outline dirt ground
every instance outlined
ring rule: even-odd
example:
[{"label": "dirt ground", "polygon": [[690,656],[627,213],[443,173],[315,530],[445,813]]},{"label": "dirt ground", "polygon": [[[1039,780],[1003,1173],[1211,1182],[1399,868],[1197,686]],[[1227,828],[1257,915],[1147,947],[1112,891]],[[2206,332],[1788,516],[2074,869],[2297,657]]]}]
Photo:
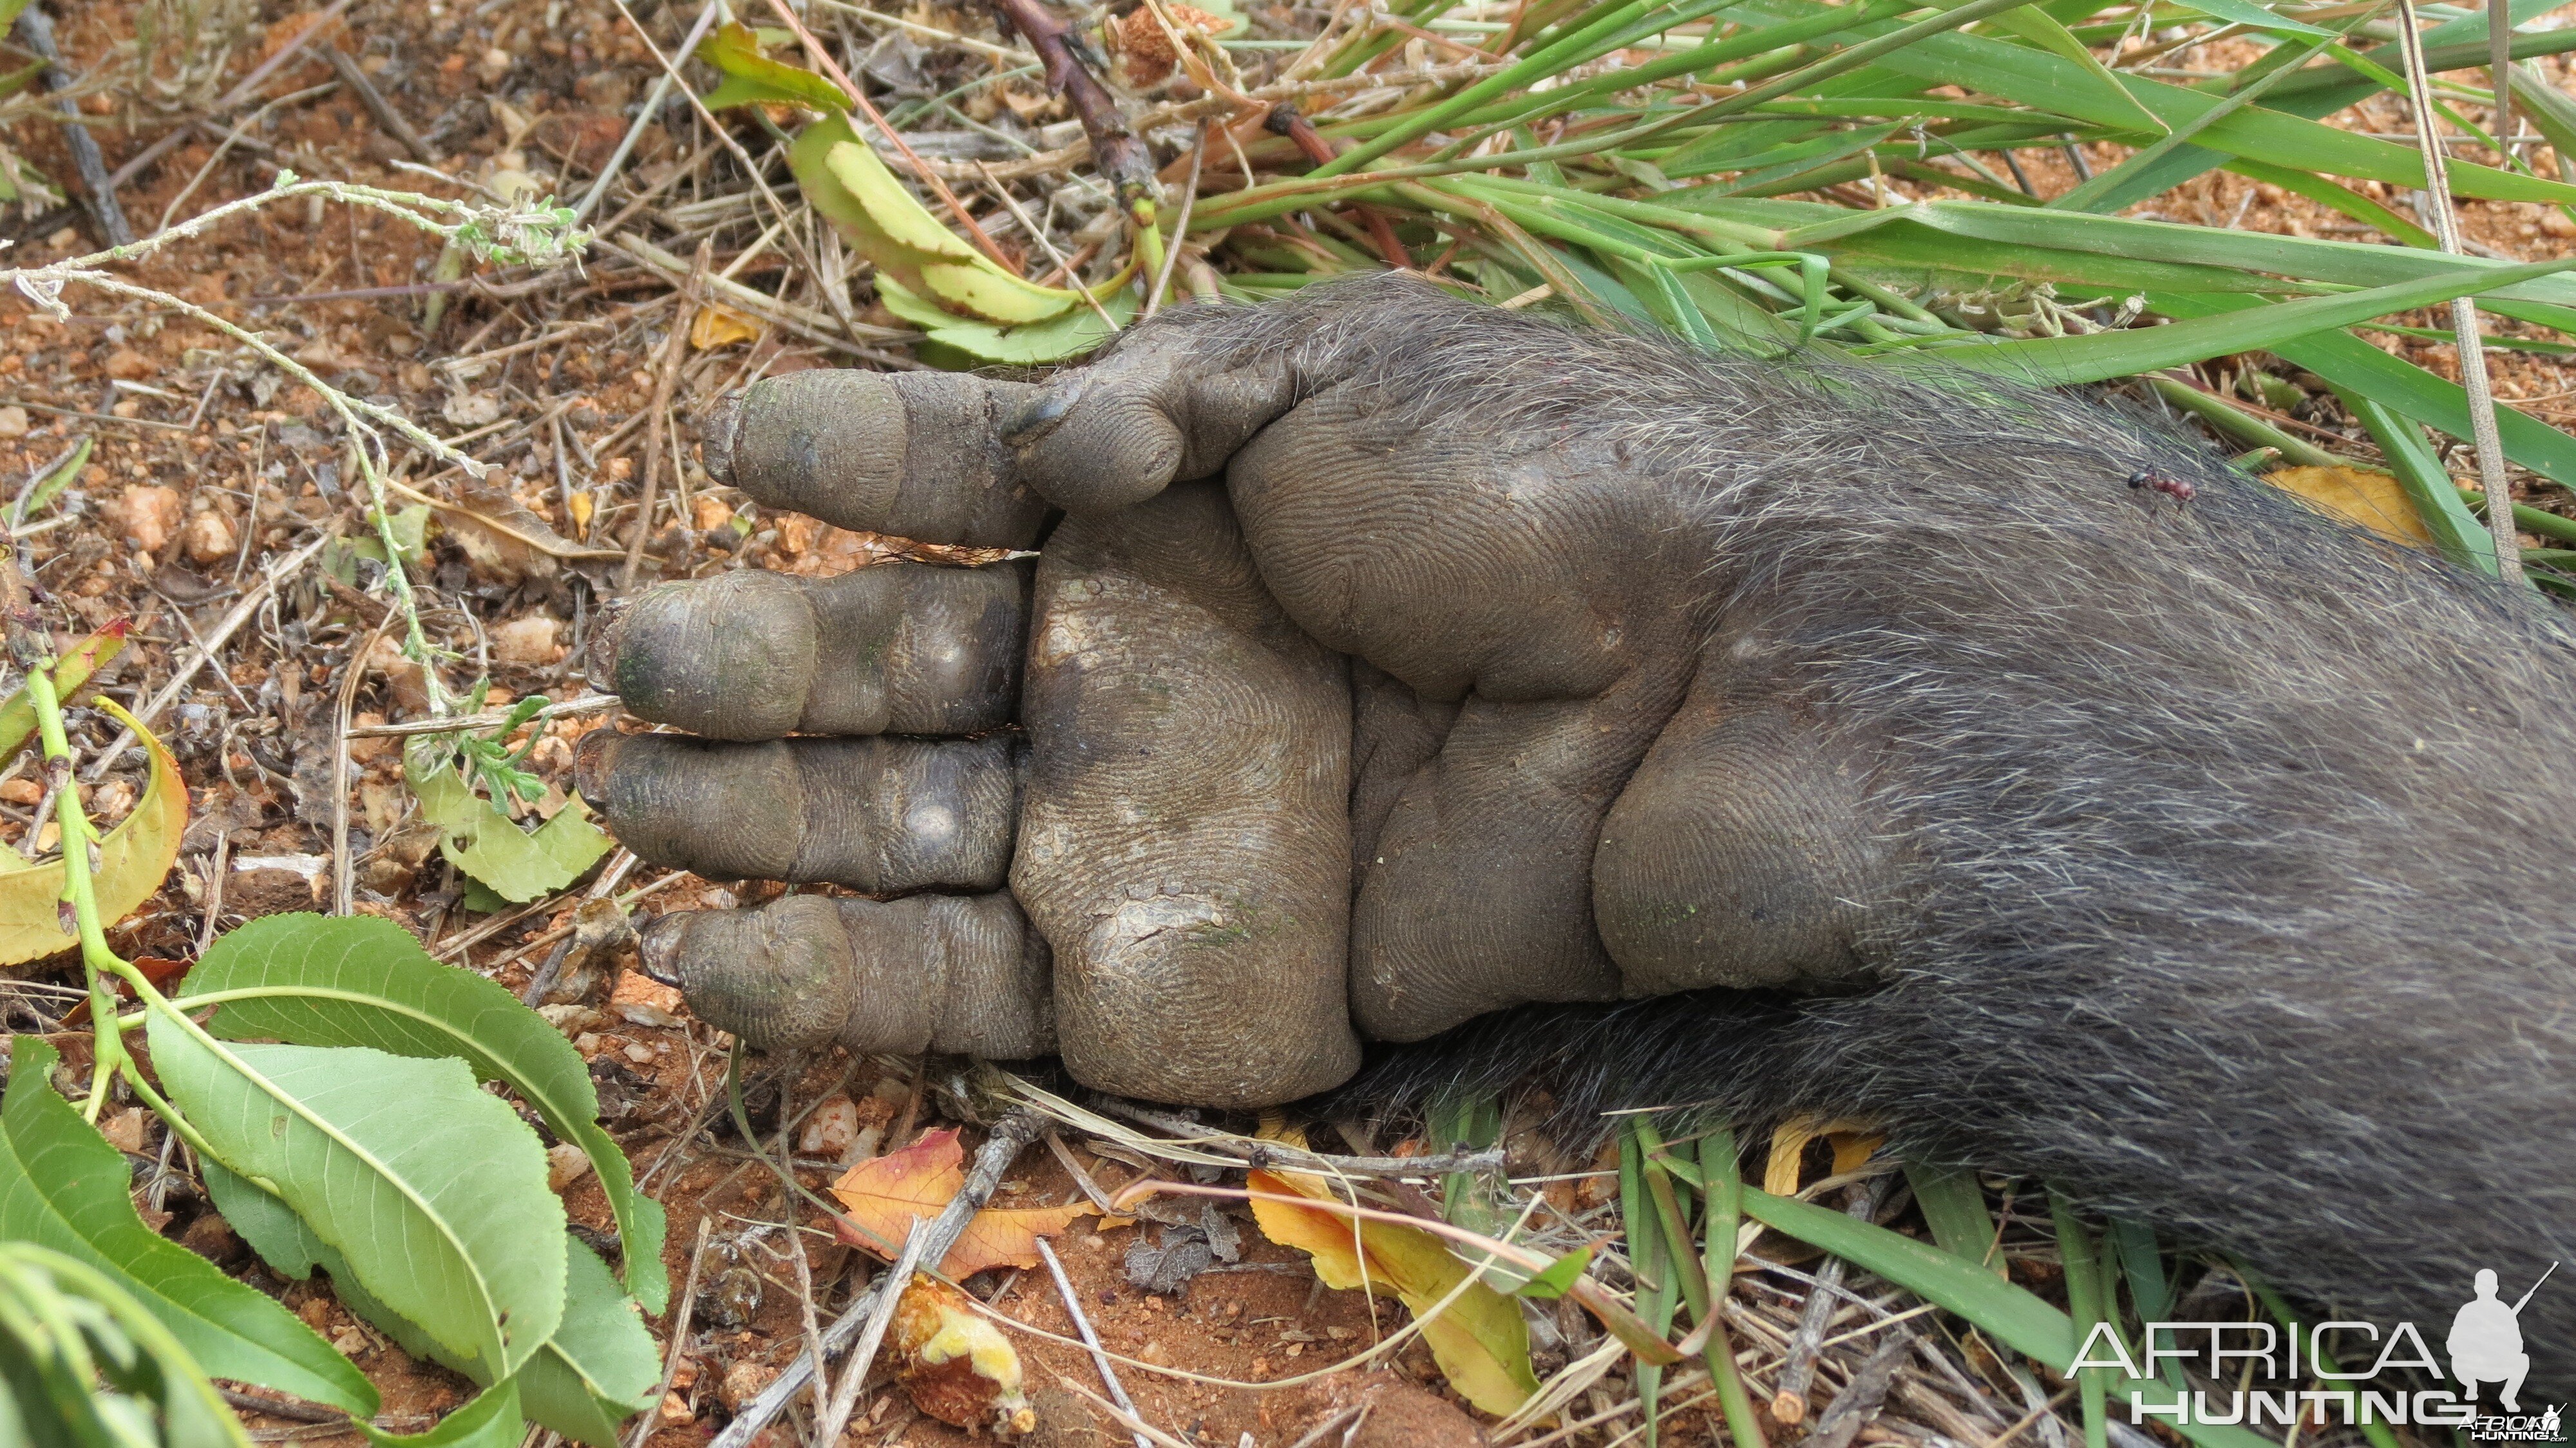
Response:
[{"label": "dirt ground", "polygon": [[[335,870],[352,871],[357,909],[401,921],[437,953],[521,989],[563,934],[578,896],[485,915],[414,818],[394,739],[354,739],[355,788],[333,790],[331,744],[342,710],[360,727],[415,714],[422,684],[382,634],[383,607],[316,565],[270,572],[316,539],[369,535],[341,431],[315,391],[258,364],[212,327],[85,293],[62,324],[13,294],[0,300],[0,472],[14,489],[96,438],[58,513],[22,533],[26,568],[81,628],[132,620],[131,644],[105,691],[135,708],[194,670],[155,725],[188,772],[194,822],[168,887],[112,935],[126,955],[185,959],[241,918],[325,905]],[[709,189],[714,138],[676,105],[649,127],[593,220],[622,239],[577,269],[435,281],[436,243],[368,208],[315,203],[269,207],[134,268],[135,278],[266,334],[331,383],[431,422],[501,474],[485,485],[406,461],[397,479],[438,505],[426,581],[433,633],[460,658],[455,683],[488,673],[492,698],[577,699],[603,603],[620,595],[650,481],[637,576],[645,582],[749,565],[824,575],[870,562],[893,544],[790,517],[753,514],[700,467],[693,419],[706,401],[755,377],[826,365],[909,366],[909,331],[872,305],[834,329],[772,325],[681,300],[693,268],[761,286],[788,266],[747,196]],[[276,170],[459,198],[483,186],[582,195],[693,14],[679,6],[587,0],[362,0],[327,22],[315,45],[339,48],[419,143],[390,132],[348,79],[307,47],[244,104],[211,116],[202,103],[305,35],[323,11],[259,0],[248,37],[179,105],[105,93],[80,103],[112,171],[171,134],[180,138],[119,185],[137,232],[265,187]],[[798,1240],[818,1312],[836,1314],[873,1269],[751,1154],[722,1113],[726,1046],[664,990],[628,972],[609,995],[557,1011],[599,1082],[608,1124],[670,1214],[669,1269],[700,1283],[652,1448],[701,1444],[803,1347]],[[1304,1259],[1234,1216],[1243,1254],[1166,1296],[1130,1284],[1129,1250],[1162,1226],[1077,1227],[1060,1242],[1067,1273],[1147,1423],[1209,1448],[1287,1448],[1363,1392],[1391,1381],[1444,1391],[1424,1348],[1307,1381],[1400,1325],[1402,1308],[1319,1286]],[[419,1426],[471,1395],[464,1379],[409,1359],[312,1284],[274,1281],[212,1215],[144,1112],[115,1114],[164,1230],[283,1299],[380,1383],[388,1422]],[[755,1129],[799,1135],[798,1178],[819,1193],[848,1160],[901,1144],[942,1117],[919,1065],[824,1057],[759,1076],[750,1095]],[[2024,1417],[2024,1400],[1990,1353],[1958,1348],[1978,1383],[1931,1404],[1901,1399],[1859,1441],[1956,1444]],[[2217,172],[2154,204],[2173,220],[2303,236],[2357,236],[2363,229],[2278,188]],[[1068,1386],[1099,1390],[1089,1356],[1065,1342],[1019,1333],[1044,1442],[1089,1448],[1127,1439]],[[2570,254],[2576,227],[2538,208],[2466,203],[2478,246],[2517,261]],[[15,206],[0,214],[13,266],[55,261],[102,245],[85,210]],[[2576,373],[2557,357],[2494,355],[2498,394],[2551,422],[2576,425]],[[957,1448],[976,1436],[921,1415],[899,1391],[873,1393],[845,1442]],[[1475,1430],[1422,1400],[1372,1413],[1348,1448],[1450,1448]],[[1074,1326],[1045,1274],[1003,1271],[969,1283],[999,1313],[1060,1339]],[[85,1071],[88,1036],[60,1029],[66,972],[0,985],[10,1030],[42,1030]],[[1515,1173],[1552,1176],[1564,1221],[1600,1220],[1606,1177],[1516,1134]],[[101,64],[133,33],[134,5],[61,6],[59,42],[72,69]],[[1561,1433],[1599,1444],[1637,1433],[1624,1367],[1578,1398]],[[611,865],[641,916],[752,894],[646,868]],[[1067,1205],[1083,1194],[1054,1152],[1032,1149],[1009,1174],[1001,1205]],[[1794,1256],[1738,1286],[1761,1321],[1792,1324],[1805,1290]],[[0,840],[39,847],[38,783],[23,763],[0,780]],[[604,715],[557,718],[532,759],[556,808],[570,786],[571,743]],[[2025,1284],[2055,1278],[2043,1224],[2009,1216],[2005,1257]],[[2366,457],[2359,431],[2313,390],[2285,408],[2292,425]],[[355,1445],[345,1426],[252,1410],[262,1440]],[[110,761],[95,798],[110,821],[137,799],[144,761],[130,750]],[[52,176],[73,173],[58,127],[22,125],[7,140]],[[1538,1342],[1542,1374],[1598,1339],[1570,1312]],[[2456,378],[2450,343],[2382,332],[2378,344]],[[2021,160],[2042,195],[2077,184],[2065,155],[2032,149]],[[1112,1191],[1146,1167],[1069,1142],[1075,1161]],[[574,1221],[598,1232],[612,1224],[595,1180],[563,1185]],[[2385,97],[2337,123],[2403,133],[2405,115]],[[1862,1345],[1827,1358],[1818,1400],[1837,1393]],[[2576,498],[2524,479],[2523,502],[2576,512]],[[1662,1430],[1698,1442],[1709,1410],[1691,1407]],[[116,731],[88,715],[78,743],[94,758]],[[800,292],[793,306],[833,317],[832,300]],[[801,1405],[775,1441],[804,1442]],[[2053,1416],[2031,1437],[2065,1442]]]}]

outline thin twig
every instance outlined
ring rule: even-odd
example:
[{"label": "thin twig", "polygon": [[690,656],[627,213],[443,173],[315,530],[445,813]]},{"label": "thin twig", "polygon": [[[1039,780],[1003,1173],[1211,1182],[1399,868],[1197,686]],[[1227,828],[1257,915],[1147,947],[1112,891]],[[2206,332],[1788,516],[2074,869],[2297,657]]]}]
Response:
[{"label": "thin twig", "polygon": [[[682,301],[666,335],[663,353],[656,366],[653,393],[647,409],[646,436],[639,505],[634,531],[628,543],[620,584],[623,589],[632,589],[640,569],[644,548],[651,533],[665,446],[665,422],[673,389],[711,253],[711,242],[702,241],[695,261],[682,287]],[[669,439],[670,448],[676,452],[677,437]]]},{"label": "thin twig", "polygon": [[[292,62],[346,10],[353,0],[336,0],[316,15],[285,45],[255,68],[209,108],[209,115],[221,115],[246,102],[279,69]],[[165,134],[124,163],[108,180],[112,190],[133,180],[141,171],[186,139],[192,128],[183,125]]]},{"label": "thin twig", "polygon": [[[1032,1238],[1071,1321],[1090,1354],[1096,1369],[1114,1401],[1132,1415],[1138,1411],[1116,1374],[1059,1261],[1044,1236]],[[1135,1448],[1154,1448],[1152,1440],[1141,1431],[1134,1433]],[[1051,1147],[1059,1144],[1051,1132],[1048,1137]]]},{"label": "thin twig", "polygon": [[332,849],[334,902],[332,914],[343,916],[352,913],[354,902],[354,875],[349,845],[349,792],[351,713],[366,671],[367,662],[395,620],[389,609],[366,637],[364,644],[354,647],[344,667],[334,714],[332,762],[333,794]]},{"label": "thin twig", "polygon": [[[95,137],[81,120],[77,100],[66,96],[57,103],[67,120],[61,128],[84,187],[90,192],[90,205],[106,240],[115,248],[132,244],[134,237],[116,196],[118,181],[108,173]],[[48,62],[45,76],[48,88],[59,93],[72,88],[79,82],[62,63],[54,39],[51,20],[40,5],[29,5],[17,18],[16,27],[22,46]]]},{"label": "thin twig", "polygon": [[701,1215],[681,1294],[673,1307],[673,1323],[668,1343],[665,1371],[648,1408],[644,1411],[627,1441],[626,1448],[640,1448],[660,1422],[660,1408],[670,1392],[685,1352],[702,1261],[708,1245],[712,1223],[712,1216]]},{"label": "thin twig", "polygon": [[1191,150],[1191,162],[1170,245],[1166,249],[1162,265],[1148,290],[1143,307],[1143,316],[1149,319],[1157,312],[1166,293],[1188,232],[1190,218],[1198,193],[1204,159],[1207,125],[1203,120],[1196,128]]},{"label": "thin twig", "polygon": [[1072,29],[1037,0],[992,0],[995,9],[1041,60],[1047,90],[1066,99],[1076,113],[1099,171],[1114,184],[1119,204],[1133,215],[1140,202],[1150,205],[1160,192],[1150,151],[1131,130],[1114,97],[1077,57],[1072,48]]},{"label": "thin twig", "polygon": [[323,47],[323,55],[341,82],[355,95],[379,128],[405,147],[422,164],[436,166],[442,157],[375,86],[356,59],[335,45]]},{"label": "thin twig", "polygon": [[[591,187],[575,207],[576,220],[586,220],[597,207],[620,172],[646,129],[659,115],[673,85],[676,72],[668,69],[656,77],[655,85],[612,154],[602,166]],[[681,56],[693,55],[723,8],[719,0],[706,0],[680,47]],[[614,221],[602,231],[614,229]]]},{"label": "thin twig", "polygon": [[[2512,492],[2473,299],[2463,296],[2449,304],[2462,384],[2466,392],[2480,478],[2488,501],[2487,514],[2499,577],[2509,584],[2525,580],[2511,507]],[[2447,179],[2447,160],[2433,111],[2432,90],[2414,0],[2398,0],[2398,29],[2413,119],[2426,174],[2424,197],[2438,246],[2445,254],[2462,255],[2465,250]],[[2504,103],[2505,87],[2499,86],[2498,101]]]}]

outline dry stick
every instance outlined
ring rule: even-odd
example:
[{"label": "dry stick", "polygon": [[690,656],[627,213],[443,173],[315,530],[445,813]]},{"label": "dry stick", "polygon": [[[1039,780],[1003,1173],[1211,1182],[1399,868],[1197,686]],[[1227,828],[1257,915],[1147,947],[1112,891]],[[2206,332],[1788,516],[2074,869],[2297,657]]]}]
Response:
[{"label": "dry stick", "polygon": [[[620,582],[621,589],[633,589],[646,542],[652,530],[662,457],[665,447],[665,419],[696,301],[711,253],[711,242],[703,242],[683,288],[681,304],[673,319],[657,368],[653,394],[647,410],[646,441],[639,509],[634,532],[629,542]],[[676,453],[676,436],[669,441]]]},{"label": "dry stick", "polygon": [[2509,0],[2489,0],[2489,72],[2494,101],[2491,125],[2500,153],[2500,164],[2509,169],[2515,162],[2514,117],[2511,90],[2511,46],[2513,22]]},{"label": "dry stick", "polygon": [[[974,1214],[988,1201],[1019,1151],[1042,1134],[1044,1123],[1034,1112],[1016,1109],[997,1122],[957,1194],[935,1219],[917,1225],[907,1240],[907,1255],[943,1261]],[[707,1448],[743,1448],[779,1414],[810,1378],[811,1369],[800,1356],[743,1408]],[[872,1323],[881,1322],[901,1293],[907,1275],[891,1270],[884,1274],[827,1328],[823,1337],[827,1354],[852,1342]],[[856,1356],[843,1370],[842,1392],[865,1379],[869,1362]]]},{"label": "dry stick", "polygon": [[335,45],[324,47],[323,55],[343,85],[355,94],[378,128],[393,138],[423,164],[434,166],[440,163],[441,156],[376,87],[355,59]]},{"label": "dry stick", "polygon": [[1846,1388],[1820,1415],[1812,1434],[1805,1440],[1804,1448],[1847,1448],[1864,1425],[1878,1413],[1899,1367],[1912,1350],[1912,1334],[1897,1332],[1873,1351],[1853,1376]]},{"label": "dry stick", "polygon": [[1071,43],[1072,30],[1037,0],[993,0],[994,7],[1040,58],[1048,91],[1065,97],[1076,113],[1098,169],[1113,182],[1120,205],[1132,212],[1140,200],[1151,202],[1160,192],[1150,151],[1132,132],[1114,97],[1075,56]]},{"label": "dry stick", "polygon": [[[1136,1413],[1135,1405],[1118,1378],[1059,1261],[1042,1235],[1033,1239],[1071,1320],[1092,1358],[1096,1369],[1114,1401],[1131,1414]],[[1135,1448],[1153,1448],[1152,1440],[1141,1431],[1134,1435]],[[1060,1145],[1052,1132],[1047,1138],[1052,1148]]]},{"label": "dry stick", "polygon": [[[842,1378],[817,1416],[813,1442],[837,1446],[903,1293],[919,1266],[923,1225],[916,1216],[895,1263],[882,1275],[876,1290],[876,1300],[859,1341],[844,1368]],[[811,1360],[819,1371],[820,1353]],[[819,1381],[815,1389],[819,1400],[823,1389]]]},{"label": "dry stick", "polygon": [[1167,248],[1162,264],[1147,293],[1142,315],[1149,320],[1156,312],[1168,287],[1187,235],[1190,217],[1198,193],[1207,137],[1207,125],[1203,120],[1196,128],[1191,150],[1191,163],[1171,242]]},{"label": "dry stick", "polygon": [[660,1406],[670,1392],[685,1350],[702,1259],[708,1244],[712,1221],[711,1215],[701,1215],[681,1295],[673,1308],[674,1318],[666,1356],[665,1371],[650,1405],[644,1412],[627,1441],[626,1448],[640,1448],[660,1422]]},{"label": "dry stick", "polygon": [[930,186],[989,257],[1016,277],[1022,269],[1001,250],[936,172],[909,145],[906,139],[886,122],[882,114],[847,75],[830,53],[782,0],[771,0],[772,9],[799,38],[808,52],[882,135],[886,135],[911,168]]},{"label": "dry stick", "polygon": [[[57,103],[65,117],[66,142],[84,186],[90,193],[91,208],[110,246],[129,246],[135,239],[116,197],[116,179],[108,174],[96,140],[82,120],[77,102],[67,97]],[[47,62],[45,76],[48,88],[59,93],[76,85],[78,80],[63,66],[53,37],[52,22],[40,6],[31,5],[19,14],[16,26],[22,45]]]},{"label": "dry stick", "polygon": [[[1829,1256],[1815,1275],[1796,1330],[1788,1345],[1786,1357],[1777,1375],[1771,1413],[1781,1423],[1793,1427],[1804,1420],[1807,1409],[1806,1396],[1829,1323],[1833,1316],[1847,1264],[1840,1256]],[[1879,1195],[1876,1182],[1857,1184],[1845,1214],[1865,1223],[1874,1215]]]},{"label": "dry stick", "polygon": [[[614,151],[601,168],[591,187],[575,208],[576,221],[585,220],[605,197],[616,176],[620,174],[646,127],[654,122],[667,99],[676,72],[666,68]],[[720,0],[706,0],[679,50],[682,56],[692,55],[722,9]],[[603,234],[615,228],[616,220],[600,229]],[[678,176],[677,168],[666,182]],[[626,213],[621,211],[618,220],[623,220]]]},{"label": "dry stick", "polygon": [[[220,115],[245,102],[279,69],[295,60],[301,52],[349,7],[353,0],[336,0],[317,15],[286,45],[256,68],[210,107],[208,115]],[[122,186],[185,139],[194,127],[184,124],[163,135],[123,164],[107,179],[110,189]]]},{"label": "dry stick", "polygon": [[[133,714],[136,721],[147,728],[182,694],[197,673],[262,606],[271,592],[316,556],[332,536],[324,533],[268,568],[262,580],[244,593],[235,607],[164,686]],[[98,755],[87,776],[87,781],[95,784],[135,738],[131,729],[122,729],[114,742]]]},{"label": "dry stick", "polygon": [[[2512,496],[2474,300],[2462,296],[2450,304],[2462,382],[2467,398],[2499,576],[2507,584],[2524,579],[2518,538],[2511,510]],[[2398,29],[2413,117],[2426,174],[2425,195],[2439,249],[2454,256],[2463,254],[2462,238],[2447,181],[2447,159],[2432,111],[2430,80],[2413,0],[2398,0]]]}]

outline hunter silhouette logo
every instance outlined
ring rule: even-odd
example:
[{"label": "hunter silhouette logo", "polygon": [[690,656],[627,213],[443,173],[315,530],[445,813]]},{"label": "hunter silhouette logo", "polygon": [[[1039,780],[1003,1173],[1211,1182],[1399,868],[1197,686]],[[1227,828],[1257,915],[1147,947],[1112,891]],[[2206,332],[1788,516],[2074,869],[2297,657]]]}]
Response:
[{"label": "hunter silhouette logo", "polygon": [[[2440,1357],[2412,1322],[2327,1321],[2281,1328],[2265,1321],[2144,1323],[2143,1352],[2136,1355],[2109,1323],[2096,1323],[2071,1366],[2075,1369],[2117,1369],[2124,1377],[2132,1424],[2160,1418],[2174,1424],[2288,1426],[2314,1418],[2318,1423],[2415,1425],[2463,1429],[2471,1442],[2563,1443],[2561,1406],[2525,1415],[2519,1397],[2532,1363],[2521,1332],[2520,1313],[2557,1269],[2554,1262],[2510,1304],[2501,1298],[2499,1274],[2482,1268],[2474,1275],[2474,1296],[2455,1313]],[[2340,1365],[2328,1342],[2339,1333],[2341,1350],[2374,1352],[2376,1357]],[[2477,1394],[2487,1384],[2495,1385],[2500,1412],[2481,1415]],[[2237,1384],[2205,1389],[2188,1384],[2175,1368],[2186,1366],[2212,1385]]]},{"label": "hunter silhouette logo", "polygon": [[2480,1269],[2474,1278],[2475,1297],[2457,1311],[2445,1345],[2451,1359],[2453,1375],[2473,1399],[2484,1382],[2500,1383],[2499,1401],[2509,1415],[2521,1411],[2517,1396],[2531,1365],[2520,1332],[2519,1313],[2555,1269],[2555,1261],[2529,1289],[2509,1307],[2498,1298],[2498,1274],[2491,1269]]}]

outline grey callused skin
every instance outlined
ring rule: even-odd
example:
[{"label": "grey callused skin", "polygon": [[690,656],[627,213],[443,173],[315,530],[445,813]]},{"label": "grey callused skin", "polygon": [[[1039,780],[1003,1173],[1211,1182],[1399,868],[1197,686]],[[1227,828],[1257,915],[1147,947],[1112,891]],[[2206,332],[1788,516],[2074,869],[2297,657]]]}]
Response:
[{"label": "grey callused skin", "polygon": [[[1041,386],[939,375],[811,372],[757,383],[710,421],[709,470],[764,504],[928,542],[1039,549],[1030,570],[863,572],[825,585],[742,574],[649,595],[620,627],[614,677],[638,714],[700,735],[597,735],[582,748],[582,788],[639,856],[716,874],[832,883],[887,901],[805,895],[657,923],[646,957],[709,1020],[758,1044],[1057,1056],[1089,1086],[1196,1106],[1255,1107],[1333,1089],[1353,1111],[1541,1073],[1567,1111],[1684,1102],[1749,1123],[1797,1112],[1880,1117],[1914,1158],[2024,1173],[2342,1313],[2439,1329],[2487,1267],[2514,1293],[2576,1247],[2576,823],[2541,787],[2576,756],[2576,636],[2548,604],[2332,522],[2164,429],[2094,402],[1974,379],[1732,355],[1466,304],[1415,280],[1317,286],[1284,303],[1173,309]],[[2536,1391],[2576,1391],[2576,1291],[2544,1288],[2523,1313]]]}]

